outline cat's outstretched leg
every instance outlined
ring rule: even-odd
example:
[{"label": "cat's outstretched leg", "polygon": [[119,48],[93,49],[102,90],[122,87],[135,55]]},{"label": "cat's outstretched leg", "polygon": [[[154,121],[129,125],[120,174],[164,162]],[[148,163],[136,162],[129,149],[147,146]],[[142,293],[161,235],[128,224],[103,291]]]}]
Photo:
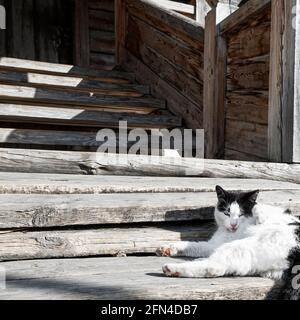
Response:
[{"label": "cat's outstretched leg", "polygon": [[193,257],[197,258],[202,257],[208,257],[213,251],[215,247],[214,246],[211,242],[179,242],[172,244],[163,246],[157,249],[156,254],[159,256],[161,256],[180,257],[178,256]]},{"label": "cat's outstretched leg", "polygon": [[[242,239],[221,246],[207,259],[184,263],[174,263],[163,265],[163,271],[167,276],[180,277],[193,277],[197,278],[214,277],[221,277],[227,275],[245,276],[250,275],[259,275],[269,270],[280,270],[286,267],[286,255],[289,251],[284,246],[280,247],[280,243],[267,244],[251,240],[251,239]],[[272,254],[267,253],[272,252]]]}]

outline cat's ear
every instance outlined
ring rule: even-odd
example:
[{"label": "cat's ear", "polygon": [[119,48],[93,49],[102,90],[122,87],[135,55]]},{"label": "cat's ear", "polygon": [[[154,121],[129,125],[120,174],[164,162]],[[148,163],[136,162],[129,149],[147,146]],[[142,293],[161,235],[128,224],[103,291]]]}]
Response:
[{"label": "cat's ear", "polygon": [[216,191],[218,199],[220,200],[220,199],[224,200],[226,197],[227,192],[221,187],[217,185],[216,187]]},{"label": "cat's ear", "polygon": [[252,203],[255,203],[257,199],[259,192],[259,190],[254,190],[256,191],[247,192],[249,193],[244,193],[242,197],[243,201],[248,201]]}]

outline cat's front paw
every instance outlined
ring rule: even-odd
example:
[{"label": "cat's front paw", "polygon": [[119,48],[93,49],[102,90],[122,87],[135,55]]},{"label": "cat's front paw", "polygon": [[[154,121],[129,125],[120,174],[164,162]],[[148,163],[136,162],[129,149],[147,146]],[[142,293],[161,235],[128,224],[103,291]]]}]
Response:
[{"label": "cat's front paw", "polygon": [[156,251],[157,256],[168,257],[172,257],[177,256],[178,251],[174,245],[167,245],[165,246],[159,247]]},{"label": "cat's front paw", "polygon": [[163,266],[162,269],[165,275],[169,277],[180,277],[181,275],[181,274],[178,269],[176,264],[167,264]]}]

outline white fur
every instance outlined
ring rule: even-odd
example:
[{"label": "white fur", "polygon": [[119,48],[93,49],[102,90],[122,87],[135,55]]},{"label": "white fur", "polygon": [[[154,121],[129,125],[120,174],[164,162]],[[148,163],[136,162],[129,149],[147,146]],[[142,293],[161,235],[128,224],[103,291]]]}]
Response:
[{"label": "white fur", "polygon": [[[158,253],[168,252],[168,255],[175,256],[183,256],[199,258],[201,257],[206,259],[191,261],[193,262],[168,264],[163,267],[165,274],[169,276],[190,277],[219,277],[229,275],[241,276],[258,275],[277,279],[281,277],[283,270],[288,267],[288,263],[287,258],[291,249],[295,248],[298,245],[295,234],[295,227],[288,224],[300,221],[297,218],[285,213],[283,209],[271,206],[256,204],[252,210],[253,216],[248,218],[241,214],[238,203],[232,203],[230,209],[230,216],[226,216],[224,213],[215,208],[215,219],[219,228],[208,242],[181,242],[158,249]],[[236,223],[237,229],[233,230],[231,225]]]}]

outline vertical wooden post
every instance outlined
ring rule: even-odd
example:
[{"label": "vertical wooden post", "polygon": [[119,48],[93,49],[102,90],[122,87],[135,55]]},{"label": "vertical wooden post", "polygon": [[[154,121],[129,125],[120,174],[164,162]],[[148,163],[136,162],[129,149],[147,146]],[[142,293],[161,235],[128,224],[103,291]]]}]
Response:
[{"label": "vertical wooden post", "polygon": [[205,136],[205,158],[214,158],[216,151],[216,125],[217,127],[215,108],[215,75],[216,53],[216,6],[207,14],[205,21],[205,25],[204,68],[204,89],[203,99],[204,97],[203,106],[203,121]]},{"label": "vertical wooden post", "polygon": [[300,0],[291,0],[287,1],[277,0],[272,0],[271,48],[270,63],[270,80],[269,103],[268,138],[268,142],[269,160],[273,162],[300,162],[300,91],[299,87],[300,75],[300,16],[299,12],[300,8]]},{"label": "vertical wooden post", "polygon": [[79,66],[86,67],[90,66],[90,50],[89,27],[89,19],[88,0],[76,0],[75,5],[75,64]]},{"label": "vertical wooden post", "polygon": [[123,48],[125,48],[126,34],[126,28],[127,24],[126,19],[127,19],[126,10],[126,0],[115,0],[115,26],[116,48],[116,64],[121,66],[123,58],[122,56]]},{"label": "vertical wooden post", "polygon": [[205,21],[205,37],[204,60],[204,97],[203,106],[204,104],[203,120],[205,135],[205,157],[210,159],[222,157],[224,152],[225,103],[226,73],[227,51],[227,45],[225,39],[218,36],[216,23],[217,9],[217,1],[214,2],[211,10],[207,15]]},{"label": "vertical wooden post", "polygon": [[217,50],[216,57],[217,55],[216,70],[216,77],[215,81],[216,85],[216,98],[215,102],[216,122],[216,128],[217,134],[215,144],[216,144],[215,151],[215,158],[223,158],[225,150],[225,125],[226,103],[226,91],[227,83],[226,79],[227,69],[227,43],[226,39],[219,35],[218,31],[217,42]]}]

